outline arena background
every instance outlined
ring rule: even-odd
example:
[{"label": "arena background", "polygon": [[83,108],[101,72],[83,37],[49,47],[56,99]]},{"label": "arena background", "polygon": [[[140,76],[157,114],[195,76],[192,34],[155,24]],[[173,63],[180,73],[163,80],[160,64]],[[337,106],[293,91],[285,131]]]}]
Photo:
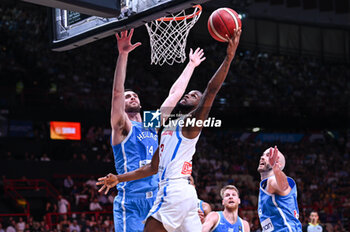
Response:
[{"label": "arena background", "polygon": [[[350,134],[349,127],[350,71],[349,67],[350,41],[349,1],[290,1],[286,0],[216,1],[203,4],[204,11],[199,21],[190,32],[186,50],[199,46],[204,49],[207,59],[195,72],[188,89],[204,90],[205,85],[225,55],[225,45],[214,41],[207,32],[206,23],[211,12],[221,6],[230,7],[244,14],[242,39],[227,80],[216,98],[211,116],[224,120],[222,128],[205,130],[201,136],[193,162],[193,172],[199,197],[212,205],[213,209],[222,209],[218,191],[223,185],[231,183],[237,186],[241,193],[241,204],[240,215],[251,223],[251,231],[261,231],[256,212],[259,176],[256,170],[260,154],[270,145],[277,145],[287,159],[285,172],[297,181],[300,219],[306,225],[311,209],[319,212],[321,222],[331,231],[349,231],[350,202],[349,197],[350,183],[349,170]],[[12,224],[25,224],[29,231],[35,231],[80,225],[82,231],[112,231],[111,197],[98,194],[94,185],[96,178],[110,172],[115,173],[112,152],[109,145],[110,133],[109,117],[112,82],[117,54],[116,39],[112,36],[67,52],[52,52],[49,46],[49,22],[46,8],[17,1],[2,0],[0,12],[0,168],[0,230]],[[139,93],[143,109],[156,110],[185,64],[161,67],[150,64],[149,38],[144,27],[135,29],[133,42],[139,41],[144,44],[129,55],[126,85]],[[81,140],[50,140],[50,121],[81,122]],[[66,218],[57,216],[62,207],[60,195],[70,203]],[[99,201],[102,210],[90,211],[90,202]]]}]

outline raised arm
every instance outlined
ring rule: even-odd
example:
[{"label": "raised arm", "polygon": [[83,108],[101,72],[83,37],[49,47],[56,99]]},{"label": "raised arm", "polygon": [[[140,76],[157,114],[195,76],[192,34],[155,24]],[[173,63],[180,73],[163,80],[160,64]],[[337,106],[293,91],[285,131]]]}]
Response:
[{"label": "raised arm", "polygon": [[172,86],[169,92],[169,94],[165,101],[163,103],[160,109],[161,113],[161,122],[165,122],[180,99],[183,95],[186,89],[194,70],[197,66],[201,64],[201,62],[205,60],[203,49],[197,48],[194,53],[191,47],[189,57],[189,61],[182,73]]},{"label": "raised arm", "polygon": [[129,53],[142,43],[131,44],[131,40],[133,33],[133,29],[131,29],[129,35],[127,31],[123,31],[120,36],[116,32],[116,36],[118,43],[118,47],[119,55],[117,61],[114,77],[113,85],[111,109],[111,116],[112,138],[112,144],[115,145],[120,143],[128,133],[131,127],[131,123],[126,114],[125,111],[124,85],[126,76],[127,62]]},{"label": "raised arm", "polygon": [[211,205],[209,203],[205,202],[204,201],[202,206],[204,211],[204,215],[207,216],[212,210]]},{"label": "raised arm", "polygon": [[202,203],[202,207],[204,212],[201,212],[203,211],[199,209],[198,212],[199,217],[200,217],[202,225],[204,223],[207,215],[212,211],[211,207],[209,203],[203,201]]},{"label": "raised arm", "polygon": [[205,219],[205,221],[202,226],[202,232],[208,232],[212,230],[212,229],[217,223],[219,219],[219,216],[217,212],[210,212]]},{"label": "raised arm", "polygon": [[101,185],[103,186],[99,189],[99,193],[105,190],[105,194],[107,194],[110,189],[111,188],[115,186],[119,183],[121,182],[125,182],[139,179],[147,177],[155,174],[158,172],[159,160],[159,149],[157,149],[152,158],[151,163],[147,164],[140,168],[136,170],[119,175],[109,174],[107,176],[99,178],[97,183],[95,184],[97,185]]},{"label": "raised arm", "polygon": [[280,163],[279,154],[278,155],[279,152],[276,145],[274,149],[270,148],[269,158],[269,162],[271,166],[275,176],[275,178],[271,178],[269,179],[267,189],[269,193],[281,195],[283,196],[288,195],[291,190],[291,186],[290,188],[287,178],[287,177],[283,171],[282,170],[282,166],[285,166],[284,165]]},{"label": "raised arm", "polygon": [[250,232],[250,226],[248,222],[249,221],[243,220],[242,220],[244,227],[244,231],[242,232]]},{"label": "raised arm", "polygon": [[[236,50],[238,46],[241,33],[241,29],[237,29],[239,30],[235,30],[235,34],[234,37],[230,38],[226,35],[228,42],[227,53],[225,58],[223,62],[217,71],[214,75],[209,82],[205,91],[204,92],[200,102],[196,109],[192,113],[192,117],[203,121],[207,119],[209,113],[215,98],[223,83],[226,78],[232,61],[235,55]],[[183,127],[182,132],[185,137],[191,139],[197,137],[203,127],[198,128],[188,127]]]}]

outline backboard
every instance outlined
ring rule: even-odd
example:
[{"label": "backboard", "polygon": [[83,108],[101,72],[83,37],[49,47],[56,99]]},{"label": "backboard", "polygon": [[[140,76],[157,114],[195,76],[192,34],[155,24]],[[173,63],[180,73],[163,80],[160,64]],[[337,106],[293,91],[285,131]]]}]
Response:
[{"label": "backboard", "polygon": [[106,18],[95,16],[91,16],[68,10],[57,9],[52,9],[50,16],[53,24],[51,46],[54,51],[63,51],[72,49],[106,37],[120,31],[138,27],[143,25],[146,23],[193,6],[199,4],[209,1],[210,0],[122,0],[120,3],[121,12],[118,17]]},{"label": "backboard", "polygon": [[115,17],[119,15],[121,11],[121,5],[120,0],[97,0],[99,1],[93,0],[22,0],[24,1],[53,8],[65,9],[82,13],[89,15],[104,17]]}]

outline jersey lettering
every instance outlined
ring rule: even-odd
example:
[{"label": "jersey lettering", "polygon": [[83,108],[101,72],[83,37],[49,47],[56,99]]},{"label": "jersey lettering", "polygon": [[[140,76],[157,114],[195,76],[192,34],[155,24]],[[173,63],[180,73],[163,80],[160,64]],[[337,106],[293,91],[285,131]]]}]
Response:
[{"label": "jersey lettering", "polygon": [[152,162],[150,161],[152,160],[142,160],[140,161],[139,162],[139,167],[142,167]]},{"label": "jersey lettering", "polygon": [[299,219],[299,215],[297,211],[296,210],[292,211],[294,212],[294,217],[298,219]]},{"label": "jersey lettering", "polygon": [[274,227],[272,223],[270,218],[265,219],[262,223],[261,221],[261,227],[262,225],[263,232],[270,232],[274,231]]},{"label": "jersey lettering", "polygon": [[168,135],[172,136],[173,132],[173,130],[167,130],[163,132],[162,135],[163,136]]},{"label": "jersey lettering", "polygon": [[151,155],[153,155],[153,146],[149,146],[151,147],[147,146],[147,152]]}]

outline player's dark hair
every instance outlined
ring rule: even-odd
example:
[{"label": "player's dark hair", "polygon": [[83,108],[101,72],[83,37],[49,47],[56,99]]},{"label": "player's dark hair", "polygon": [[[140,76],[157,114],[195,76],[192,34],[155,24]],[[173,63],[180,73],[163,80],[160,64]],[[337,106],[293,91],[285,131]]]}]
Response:
[{"label": "player's dark hair", "polygon": [[127,92],[130,91],[136,93],[138,96],[139,94],[132,89],[128,88],[127,88],[123,90],[125,91],[123,92]]}]

